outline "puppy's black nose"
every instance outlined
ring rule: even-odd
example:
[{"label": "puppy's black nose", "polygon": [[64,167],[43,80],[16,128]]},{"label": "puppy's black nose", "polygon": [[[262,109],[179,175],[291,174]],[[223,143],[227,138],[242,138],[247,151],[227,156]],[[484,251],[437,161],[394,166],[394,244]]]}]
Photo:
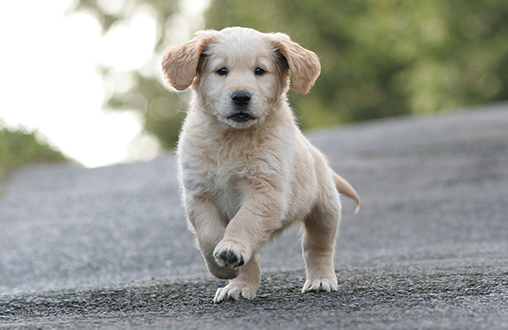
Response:
[{"label": "puppy's black nose", "polygon": [[242,106],[244,106],[248,104],[251,98],[251,94],[248,92],[242,91],[238,91],[240,92],[234,92],[231,97],[232,97],[233,102],[237,105]]}]

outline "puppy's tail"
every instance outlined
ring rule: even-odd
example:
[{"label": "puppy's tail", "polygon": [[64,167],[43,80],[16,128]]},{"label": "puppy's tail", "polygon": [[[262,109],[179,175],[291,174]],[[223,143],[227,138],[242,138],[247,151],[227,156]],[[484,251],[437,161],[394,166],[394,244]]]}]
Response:
[{"label": "puppy's tail", "polygon": [[356,209],[355,210],[355,215],[360,209],[360,204],[361,206],[359,194],[357,192],[349,182],[336,173],[333,173],[333,178],[338,191],[342,194],[343,194],[356,201],[357,205]]}]

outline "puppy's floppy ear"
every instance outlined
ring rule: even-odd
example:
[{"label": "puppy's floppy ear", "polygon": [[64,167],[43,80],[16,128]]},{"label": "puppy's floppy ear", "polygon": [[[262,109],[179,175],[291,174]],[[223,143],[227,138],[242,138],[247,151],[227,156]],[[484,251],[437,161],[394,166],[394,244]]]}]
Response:
[{"label": "puppy's floppy ear", "polygon": [[320,73],[321,68],[319,60],[316,54],[313,52],[304,48],[298,44],[290,40],[290,37],[282,33],[276,33],[272,35],[274,39],[277,51],[285,57],[288,62],[289,66],[291,86],[296,93],[303,94],[308,93]]},{"label": "puppy's floppy ear", "polygon": [[201,54],[203,53],[207,45],[214,39],[215,31],[202,31],[197,33],[196,37],[190,41],[178,46],[168,47],[162,55],[162,71],[167,82],[177,90],[182,91],[188,88],[192,83],[198,72],[198,66]]}]

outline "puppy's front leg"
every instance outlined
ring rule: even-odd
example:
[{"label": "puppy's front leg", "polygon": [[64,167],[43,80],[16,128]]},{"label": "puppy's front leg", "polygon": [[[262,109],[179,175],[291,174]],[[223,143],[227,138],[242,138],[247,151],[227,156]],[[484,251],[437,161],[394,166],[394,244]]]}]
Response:
[{"label": "puppy's front leg", "polygon": [[258,252],[263,244],[270,238],[272,234],[280,225],[281,208],[280,195],[267,183],[256,179],[254,187],[247,193],[248,198],[237,214],[228,224],[224,237],[215,249],[214,254],[217,264],[234,269],[241,266],[239,276],[231,281],[226,287],[218,289],[214,299],[215,303],[227,300],[231,297],[236,300],[242,297],[248,299],[254,298],[261,278],[261,273],[258,261]]},{"label": "puppy's front leg", "polygon": [[193,231],[196,234],[198,246],[204,258],[209,271],[213,275],[221,279],[231,279],[237,277],[239,273],[238,269],[225,268],[218,265],[214,257],[214,250],[218,243],[223,239],[225,232],[225,226],[222,222],[218,211],[215,205],[207,199],[203,198],[193,197],[187,196],[185,203],[188,219]]},{"label": "puppy's front leg", "polygon": [[249,299],[255,298],[257,290],[261,277],[261,273],[258,259],[260,254],[256,253],[251,258],[249,262],[240,268],[239,276],[229,281],[228,285],[217,290],[213,302],[218,303],[229,300],[231,298],[238,300],[242,298]]},{"label": "puppy's front leg", "polygon": [[250,259],[254,253],[258,252],[262,246],[271,236],[274,231],[280,226],[281,208],[281,194],[277,192],[269,183],[264,180],[256,178],[250,178],[246,191],[246,200],[236,215],[227,225],[224,237],[215,248],[214,254],[217,264],[224,267],[231,268],[235,268],[246,264]]}]

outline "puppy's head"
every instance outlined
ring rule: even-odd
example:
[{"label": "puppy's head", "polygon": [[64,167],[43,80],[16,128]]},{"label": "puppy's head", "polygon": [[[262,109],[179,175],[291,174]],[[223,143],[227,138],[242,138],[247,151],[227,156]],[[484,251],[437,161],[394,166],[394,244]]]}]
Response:
[{"label": "puppy's head", "polygon": [[177,90],[184,90],[191,86],[197,94],[199,106],[220,121],[234,128],[246,128],[261,122],[272,112],[276,110],[278,102],[284,101],[288,86],[288,80],[290,76],[290,86],[298,93],[307,93],[313,85],[320,72],[320,65],[316,54],[291,41],[287,35],[281,33],[266,34],[247,28],[228,28],[221,31],[202,31],[192,40],[182,45],[166,49],[163,55],[162,67],[165,79]]}]

